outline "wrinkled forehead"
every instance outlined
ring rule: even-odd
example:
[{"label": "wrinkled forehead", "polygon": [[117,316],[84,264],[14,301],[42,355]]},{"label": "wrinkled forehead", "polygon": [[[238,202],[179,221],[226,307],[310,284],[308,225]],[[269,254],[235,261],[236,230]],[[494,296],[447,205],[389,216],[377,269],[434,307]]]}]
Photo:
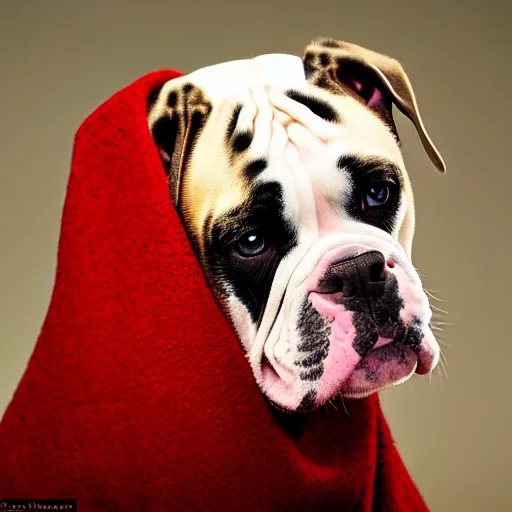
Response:
[{"label": "wrinkled forehead", "polygon": [[186,88],[196,93],[191,96],[206,104],[209,112],[206,122],[197,136],[189,164],[183,177],[183,197],[197,231],[208,218],[215,217],[242,204],[246,200],[253,183],[264,180],[280,182],[287,190],[294,189],[301,180],[318,181],[326,184],[326,192],[339,191],[346,183],[336,164],[342,156],[355,156],[365,159],[380,159],[394,163],[401,171],[405,172],[400,151],[392,134],[376,116],[349,95],[337,95],[310,84],[305,77],[303,61],[298,57],[282,54],[269,54],[250,59],[228,62],[204,68],[166,84],[159,98],[168,98]]}]

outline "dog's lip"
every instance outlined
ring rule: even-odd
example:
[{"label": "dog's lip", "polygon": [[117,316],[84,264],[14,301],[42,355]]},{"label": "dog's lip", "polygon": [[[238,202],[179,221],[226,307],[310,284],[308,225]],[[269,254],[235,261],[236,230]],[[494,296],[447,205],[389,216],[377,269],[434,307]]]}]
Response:
[{"label": "dog's lip", "polygon": [[377,392],[383,391],[391,388],[396,387],[404,383],[411,378],[413,374],[417,373],[417,369],[419,365],[417,360],[411,372],[407,375],[395,381],[393,381],[383,385],[378,385],[372,388],[365,389],[361,388],[354,388],[350,390],[341,390],[341,394],[344,398],[355,399],[359,399],[367,397]]},{"label": "dog's lip", "polygon": [[345,298],[345,294],[341,291],[331,290],[327,288],[323,289],[319,287],[316,289],[314,289],[308,292],[309,296],[316,294],[326,298],[329,298],[338,303],[342,303]]},{"label": "dog's lip", "polygon": [[[410,347],[392,341],[384,343],[371,349],[366,356],[362,358],[349,377],[341,387],[340,394],[345,398],[361,399],[384,390],[401,385],[411,378],[417,372],[420,365],[420,360],[418,356]],[[410,371],[398,378],[386,383],[379,384],[369,387],[364,386],[351,387],[350,382],[351,378],[357,370],[360,370],[367,360],[376,354],[389,352],[399,345],[400,345],[410,358],[415,357]]]},{"label": "dog's lip", "polygon": [[420,348],[418,355],[418,366],[415,372],[419,375],[425,375],[429,373],[434,369],[437,364],[436,358],[436,354],[428,350]]}]

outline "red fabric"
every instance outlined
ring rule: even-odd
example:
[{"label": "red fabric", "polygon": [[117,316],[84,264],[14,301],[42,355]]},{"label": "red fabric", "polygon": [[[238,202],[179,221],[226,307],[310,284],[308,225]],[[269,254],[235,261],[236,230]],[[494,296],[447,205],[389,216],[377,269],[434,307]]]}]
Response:
[{"label": "red fabric", "polygon": [[340,404],[307,414],[289,415],[270,409],[257,387],[239,343],[213,298],[168,195],[166,178],[146,124],[146,98],[155,86],[180,75],[169,70],[149,74],[116,94],[87,118],[76,135],[71,172],[63,214],[56,280],[50,307],[30,362],[0,425],[0,498],[78,498],[80,511],[134,510],[147,511],[221,510],[266,511],[296,510],[419,511],[427,510],[395,447],[376,396],[363,400],[347,401],[350,417]]}]

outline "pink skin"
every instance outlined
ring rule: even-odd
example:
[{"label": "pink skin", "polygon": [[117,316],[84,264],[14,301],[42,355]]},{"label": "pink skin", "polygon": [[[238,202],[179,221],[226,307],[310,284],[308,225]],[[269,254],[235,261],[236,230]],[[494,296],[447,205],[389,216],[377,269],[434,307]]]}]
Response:
[{"label": "pink skin", "polygon": [[[386,360],[385,355],[382,350],[374,348],[370,352],[364,359],[364,368],[356,367],[342,386],[341,390],[341,394],[349,398],[357,398],[367,396],[378,390],[386,388],[404,381],[412,375],[415,370],[417,363],[417,355],[408,347],[400,347],[400,355],[405,360],[405,364],[398,364],[398,357],[390,361]],[[368,380],[366,367],[379,376],[375,381]],[[379,358],[384,355],[383,361]]]},{"label": "pink skin", "polygon": [[334,319],[331,324],[330,349],[327,357],[324,362],[324,372],[317,387],[317,403],[323,403],[341,391],[347,396],[357,393],[371,392],[392,382],[398,381],[411,374],[417,362],[417,357],[412,350],[406,349],[408,365],[400,365],[395,361],[383,363],[377,360],[378,349],[387,345],[393,341],[393,339],[380,337],[371,352],[366,357],[366,365],[372,367],[379,377],[376,382],[367,382],[365,371],[357,369],[357,365],[362,361],[361,357],[354,349],[352,345],[356,335],[356,331],[353,322],[353,312],[345,310],[343,306],[332,301],[332,297],[312,291],[309,295],[313,305],[323,318]]},{"label": "pink skin", "polygon": [[330,348],[329,353],[324,363],[324,373],[317,388],[317,400],[322,403],[334,396],[339,389],[340,385],[338,377],[341,375],[346,375],[354,369],[361,358],[352,347],[352,343],[347,341],[354,340],[356,333],[352,320],[353,313],[344,310],[334,303],[318,294],[311,293],[310,297],[314,308],[321,314],[323,318],[334,318],[331,325]]},{"label": "pink skin", "polygon": [[[381,103],[382,99],[382,93],[378,88],[374,88],[371,96],[366,103],[370,109],[374,109]],[[354,79],[350,80],[350,84],[355,91],[359,93],[362,91],[363,85],[362,83]]]}]

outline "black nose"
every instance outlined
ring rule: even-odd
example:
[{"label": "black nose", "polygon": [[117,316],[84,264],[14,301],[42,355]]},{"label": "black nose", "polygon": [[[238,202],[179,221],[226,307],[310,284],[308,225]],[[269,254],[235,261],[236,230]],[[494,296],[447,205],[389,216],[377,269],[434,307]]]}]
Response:
[{"label": "black nose", "polygon": [[380,296],[384,291],[386,278],[387,276],[385,272],[386,261],[383,254],[377,251],[370,251],[346,260],[334,263],[326,273],[320,284],[321,293],[332,293],[343,292],[343,297],[359,297],[374,298]]}]

